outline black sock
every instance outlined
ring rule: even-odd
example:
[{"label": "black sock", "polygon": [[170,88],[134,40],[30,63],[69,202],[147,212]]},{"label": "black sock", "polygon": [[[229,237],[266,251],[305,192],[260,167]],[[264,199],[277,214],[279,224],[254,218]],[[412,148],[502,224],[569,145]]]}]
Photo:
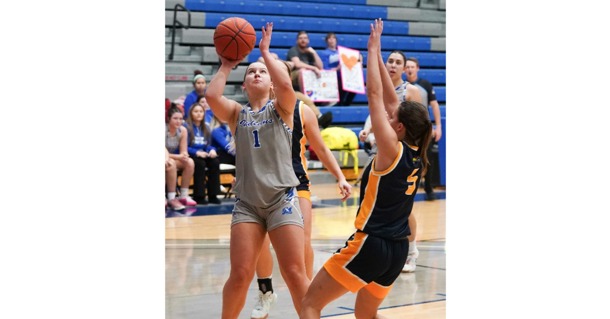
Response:
[{"label": "black sock", "polygon": [[272,279],[270,278],[265,278],[261,279],[257,279],[258,283],[259,289],[262,293],[267,293],[265,292],[270,291],[273,293],[272,283]]}]

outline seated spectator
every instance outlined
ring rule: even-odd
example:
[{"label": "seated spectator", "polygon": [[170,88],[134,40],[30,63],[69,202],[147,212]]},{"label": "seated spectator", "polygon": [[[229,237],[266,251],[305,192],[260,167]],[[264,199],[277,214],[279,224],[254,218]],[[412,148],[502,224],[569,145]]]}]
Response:
[{"label": "seated spectator", "polygon": [[[208,203],[220,204],[220,201],[217,197],[220,189],[220,164],[217,153],[215,148],[211,146],[211,132],[209,126],[204,120],[204,107],[200,104],[194,104],[190,109],[190,113],[185,125],[188,131],[188,152],[194,163],[193,199],[199,204],[204,205]],[[208,200],[205,199],[206,192],[205,192],[207,184],[207,192]]]},{"label": "seated spectator", "polygon": [[[212,120],[214,116],[212,111],[207,103],[207,102],[204,95],[201,95],[197,97],[196,105],[197,104],[201,106],[202,106],[205,112],[204,120],[207,125],[210,125]],[[193,105],[190,106],[193,107]]]},{"label": "seated spectator", "polygon": [[[188,196],[189,186],[194,170],[194,161],[189,157],[187,149],[187,129],[182,125],[183,119],[183,113],[176,107],[171,107],[168,111],[168,122],[166,129],[165,145],[171,159],[175,161],[177,170],[182,171],[182,179],[180,189],[180,196],[178,200],[181,204],[188,206],[195,206],[197,203]],[[175,209],[179,208],[173,200],[176,196],[175,189],[173,193],[168,189],[168,198],[170,207]]]},{"label": "seated spectator", "polygon": [[[319,56],[322,61],[324,70],[332,70],[337,72],[337,76],[339,95],[339,101],[335,104],[330,105],[343,106],[350,106],[356,94],[356,93],[343,90],[341,75],[341,71],[340,56],[337,47],[337,38],[335,32],[328,32],[325,38],[326,44],[326,50],[320,51]],[[362,54],[360,54],[358,62],[362,62],[363,58]]]},{"label": "seated spectator", "polygon": [[235,165],[235,145],[230,128],[227,123],[221,122],[218,118],[214,116],[211,124],[212,134],[212,146],[217,150],[218,156],[220,163],[225,164]]},{"label": "seated spectator", "polygon": [[306,31],[299,31],[297,37],[296,45],[289,49],[286,60],[293,63],[293,70],[291,73],[291,77],[294,89],[297,91],[303,92],[300,82],[300,75],[302,70],[309,70],[314,71],[317,77],[322,76],[320,72],[323,68],[323,63],[315,50],[309,44],[309,38]]},{"label": "seated spectator", "polygon": [[189,109],[194,104],[199,101],[199,96],[204,96],[207,84],[206,79],[202,71],[198,70],[194,70],[194,76],[192,81],[194,90],[189,93],[186,97],[184,101],[184,113],[187,119],[190,114]]}]

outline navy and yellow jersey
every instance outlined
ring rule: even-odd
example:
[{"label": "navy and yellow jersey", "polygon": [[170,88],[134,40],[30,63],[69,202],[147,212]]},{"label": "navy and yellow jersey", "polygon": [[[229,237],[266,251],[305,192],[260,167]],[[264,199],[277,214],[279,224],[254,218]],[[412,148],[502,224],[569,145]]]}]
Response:
[{"label": "navy and yellow jersey", "polygon": [[389,168],[383,171],[374,171],[376,156],[364,171],[360,196],[361,200],[355,222],[356,229],[378,237],[394,240],[404,239],[411,234],[408,222],[408,217],[411,212],[421,176],[422,165],[418,148],[414,146],[408,146],[405,142],[400,142],[400,147],[397,157]]},{"label": "navy and yellow jersey", "polygon": [[304,131],[304,121],[303,108],[308,107],[303,101],[298,100],[295,106],[293,122],[292,141],[292,163],[296,177],[298,178],[300,183],[296,190],[309,190],[310,183],[306,168],[307,162],[305,157],[306,145],[307,140]]}]

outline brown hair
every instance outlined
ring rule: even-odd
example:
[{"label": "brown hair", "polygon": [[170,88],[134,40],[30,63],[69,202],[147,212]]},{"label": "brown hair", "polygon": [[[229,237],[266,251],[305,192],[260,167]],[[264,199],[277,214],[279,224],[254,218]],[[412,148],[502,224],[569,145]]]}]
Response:
[{"label": "brown hair", "polygon": [[418,59],[414,57],[409,57],[405,62],[406,65],[406,61],[411,61],[415,63],[418,68],[420,67]]},{"label": "brown hair", "polygon": [[210,130],[205,122],[205,108],[199,104],[199,101],[204,98],[203,94],[202,96],[198,96],[197,102],[193,103],[189,110],[189,115],[186,120],[188,124],[186,128],[187,128],[188,132],[191,137],[191,142],[194,142],[195,136],[193,129],[194,124],[192,120],[193,116],[193,112],[196,107],[201,107],[204,113],[204,117],[201,122],[199,126],[200,129],[203,133],[204,138],[205,137],[206,141],[210,142],[211,133]]},{"label": "brown hair", "polygon": [[398,108],[398,119],[405,127],[405,136],[403,141],[407,144],[417,146],[419,150],[423,167],[422,176],[424,176],[427,171],[429,160],[427,156],[427,150],[432,138],[432,124],[429,117],[428,109],[418,102],[414,101],[403,101]]}]

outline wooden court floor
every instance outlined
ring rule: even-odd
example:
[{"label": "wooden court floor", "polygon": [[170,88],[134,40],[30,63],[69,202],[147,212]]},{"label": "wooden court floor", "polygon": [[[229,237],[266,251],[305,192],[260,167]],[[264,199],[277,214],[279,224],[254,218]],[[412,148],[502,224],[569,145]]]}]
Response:
[{"label": "wooden court floor", "polygon": [[[200,206],[180,214],[166,214],[166,280],[165,284],[166,300],[165,309],[166,319],[220,318],[222,301],[222,289],[230,271],[229,254],[229,234],[231,199],[225,199],[222,205]],[[417,269],[414,273],[402,273],[396,281],[392,290],[380,307],[380,313],[392,318],[446,319],[445,201],[443,197],[435,201],[416,201],[413,212],[418,222],[418,248],[420,252]],[[314,249],[314,272],[319,269],[337,248],[342,247],[345,241],[354,231],[353,224],[358,202],[359,188],[353,187],[352,198],[346,203],[337,202],[338,194],[336,184],[322,184],[311,186],[314,199],[312,241]],[[274,266],[273,287],[278,296],[278,300],[268,318],[288,319],[297,318],[289,293],[275,262]],[[353,311],[355,294],[348,293],[328,305],[322,312],[322,317],[337,319],[354,318]],[[257,295],[256,281],[252,280],[245,306],[239,318],[250,319],[250,312],[256,301]]]}]

